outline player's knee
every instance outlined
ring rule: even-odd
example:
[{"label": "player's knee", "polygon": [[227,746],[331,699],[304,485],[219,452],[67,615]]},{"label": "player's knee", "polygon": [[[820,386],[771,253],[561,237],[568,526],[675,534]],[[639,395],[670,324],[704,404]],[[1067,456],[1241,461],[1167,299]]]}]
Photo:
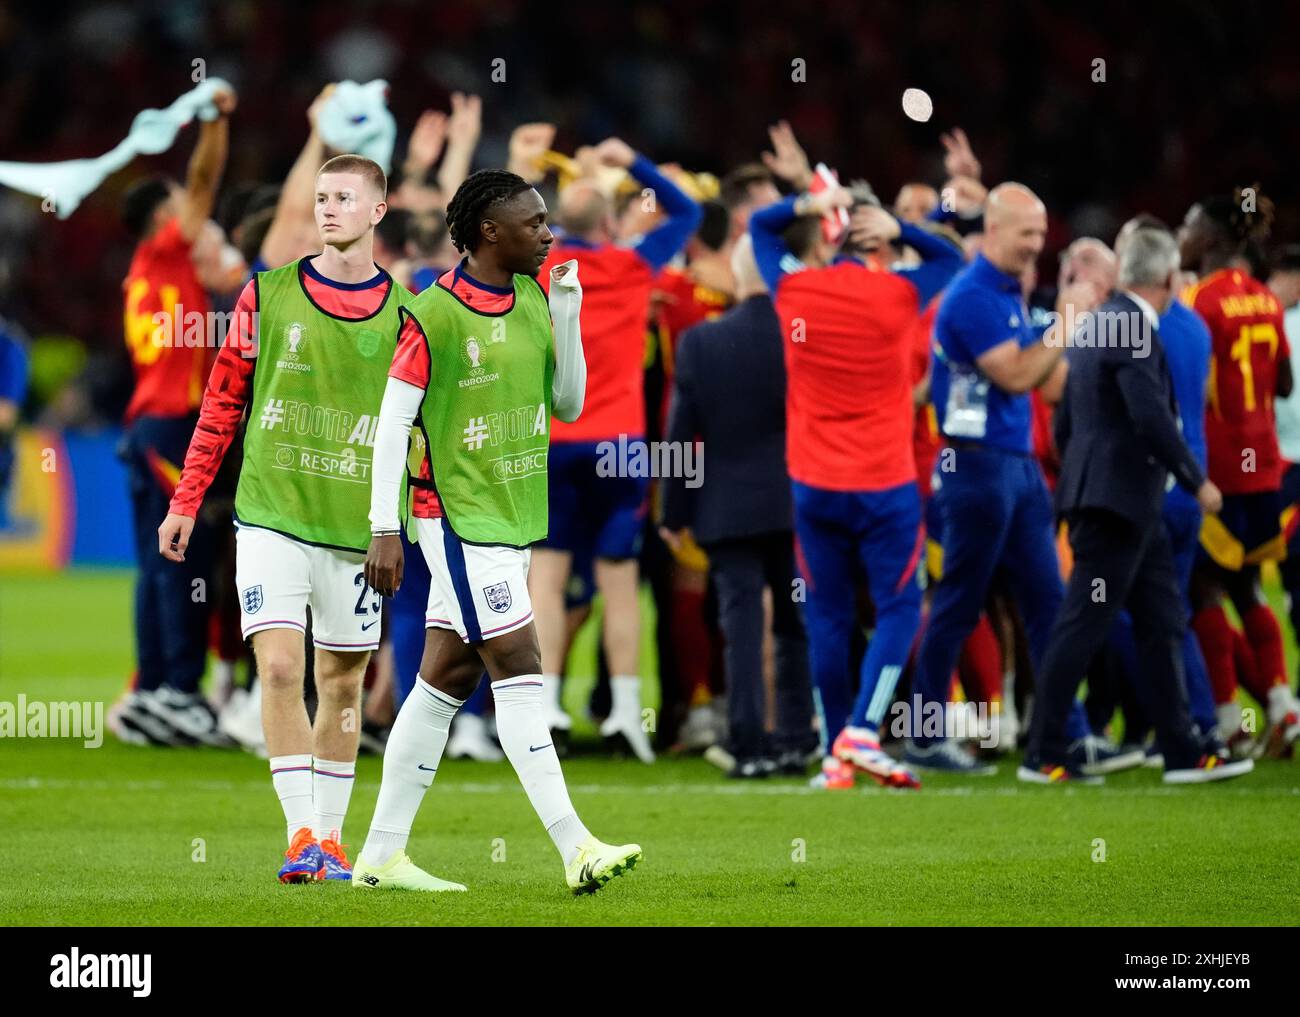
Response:
[{"label": "player's knee", "polygon": [[613,605],[607,605],[603,620],[603,630],[608,638],[635,641],[639,636],[641,619],[639,609],[634,605],[630,608],[618,609]]},{"label": "player's knee", "polygon": [[951,600],[942,606],[938,600],[932,609],[927,628],[928,632],[954,632],[969,633],[978,623],[982,608],[982,603],[973,597],[960,600]]},{"label": "player's knee", "polygon": [[530,599],[535,612],[539,609],[556,613],[563,613],[565,604],[565,583],[554,584],[544,581],[533,583],[531,579],[528,587]]},{"label": "player's knee", "polygon": [[718,592],[718,608],[721,613],[762,611],[762,584],[735,583],[728,584],[719,583]]},{"label": "player's knee", "polygon": [[360,699],[364,676],[364,669],[321,674],[318,682],[320,695],[336,701],[356,702]]},{"label": "player's knee", "polygon": [[280,692],[301,690],[303,682],[303,664],[292,653],[275,651],[257,656],[258,679],[269,692]]},{"label": "player's knee", "polygon": [[482,676],[482,664],[476,660],[449,667],[439,679],[439,688],[449,696],[462,701],[469,699],[475,691]]},{"label": "player's knee", "polygon": [[613,603],[636,600],[639,580],[639,568],[636,558],[630,559],[598,559],[594,568],[594,577],[597,586],[607,601]]}]

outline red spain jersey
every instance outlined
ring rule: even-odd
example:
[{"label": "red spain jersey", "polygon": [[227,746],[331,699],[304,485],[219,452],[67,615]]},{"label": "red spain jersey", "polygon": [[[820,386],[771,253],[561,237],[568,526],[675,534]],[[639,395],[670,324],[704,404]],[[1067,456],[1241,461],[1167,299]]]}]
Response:
[{"label": "red spain jersey", "polygon": [[550,269],[571,259],[577,260],[583,294],[580,315],[581,334],[587,369],[587,386],[582,414],[576,422],[552,421],[551,443],[596,442],[617,438],[621,434],[639,438],[645,434],[644,366],[650,302],[654,276],[650,263],[635,250],[609,245],[596,246],[568,238],[555,243],[536,278],[549,293]]},{"label": "red spain jersey", "polygon": [[1237,268],[1226,268],[1211,274],[1185,290],[1181,300],[1196,311],[1207,324],[1212,338],[1212,358],[1209,377],[1209,411],[1205,419],[1208,450],[1208,476],[1226,494],[1245,494],[1279,489],[1283,466],[1277,441],[1274,405],[1279,361],[1290,357],[1281,306],[1268,287]]},{"label": "red spain jersey", "polygon": [[827,267],[793,272],[781,278],[774,301],[784,331],[787,378],[787,454],[790,476],[801,483],[831,491],[878,491],[917,480],[913,446],[913,358],[919,296],[914,285],[895,274],[848,260]]},{"label": "red spain jersey", "polygon": [[191,243],[182,236],[178,219],[173,218],[137,246],[123,286],[125,339],[135,373],[135,387],[124,417],[128,423],[141,414],[181,418],[197,411],[202,401],[204,389],[215,351],[207,342],[210,304],[190,258]]}]

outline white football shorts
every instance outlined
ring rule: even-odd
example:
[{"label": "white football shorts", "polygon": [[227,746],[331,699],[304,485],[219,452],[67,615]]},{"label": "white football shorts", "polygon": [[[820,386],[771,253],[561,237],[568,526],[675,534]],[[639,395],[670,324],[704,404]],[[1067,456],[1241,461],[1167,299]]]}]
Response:
[{"label": "white football shorts", "polygon": [[473,644],[502,635],[529,624],[534,618],[527,583],[531,550],[494,545],[477,545],[461,541],[441,518],[417,518],[415,522],[419,546],[429,567],[431,579],[425,626],[455,630],[466,643]]},{"label": "white football shorts", "polygon": [[281,628],[306,632],[307,608],[311,608],[313,643],[318,647],[339,652],[374,650],[379,646],[381,622],[381,596],[365,584],[363,554],[310,545],[269,529],[247,526],[237,527],[236,580],[241,610],[241,628],[245,639],[260,631]]}]

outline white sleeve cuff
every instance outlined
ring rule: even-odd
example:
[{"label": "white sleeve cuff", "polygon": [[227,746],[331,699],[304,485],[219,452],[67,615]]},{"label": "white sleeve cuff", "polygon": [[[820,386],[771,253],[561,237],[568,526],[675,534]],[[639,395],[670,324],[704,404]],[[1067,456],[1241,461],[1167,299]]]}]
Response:
[{"label": "white sleeve cuff", "polygon": [[549,306],[555,334],[556,366],[553,379],[552,414],[564,422],[573,422],[581,413],[584,402],[587,372],[581,338],[580,321],[582,290],[578,277],[578,266],[574,259],[552,268]]}]

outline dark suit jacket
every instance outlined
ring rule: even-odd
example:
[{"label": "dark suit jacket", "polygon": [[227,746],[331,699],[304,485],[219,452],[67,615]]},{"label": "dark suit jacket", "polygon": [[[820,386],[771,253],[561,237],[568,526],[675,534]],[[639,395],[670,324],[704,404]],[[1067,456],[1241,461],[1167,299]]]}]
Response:
[{"label": "dark suit jacket", "polygon": [[[1144,325],[1151,339],[1147,357],[1135,356],[1135,349],[1101,345],[1090,348],[1076,346],[1068,351],[1069,371],[1064,397],[1055,414],[1055,437],[1063,460],[1056,490],[1057,508],[1063,515],[1082,508],[1105,508],[1143,526],[1160,516],[1168,474],[1189,491],[1196,492],[1205,476],[1181,434],[1171,380],[1163,347],[1155,328]],[[1099,312],[1131,314],[1130,326],[1142,321],[1138,304],[1119,292],[1099,307]]]},{"label": "dark suit jacket", "polygon": [[781,328],[770,298],[762,295],[749,298],[719,317],[686,329],[676,351],[674,383],[667,435],[669,441],[688,443],[698,438],[704,442],[702,486],[688,489],[683,477],[664,480],[664,525],[673,530],[689,525],[700,544],[792,529],[792,494],[785,459],[785,379]]}]

